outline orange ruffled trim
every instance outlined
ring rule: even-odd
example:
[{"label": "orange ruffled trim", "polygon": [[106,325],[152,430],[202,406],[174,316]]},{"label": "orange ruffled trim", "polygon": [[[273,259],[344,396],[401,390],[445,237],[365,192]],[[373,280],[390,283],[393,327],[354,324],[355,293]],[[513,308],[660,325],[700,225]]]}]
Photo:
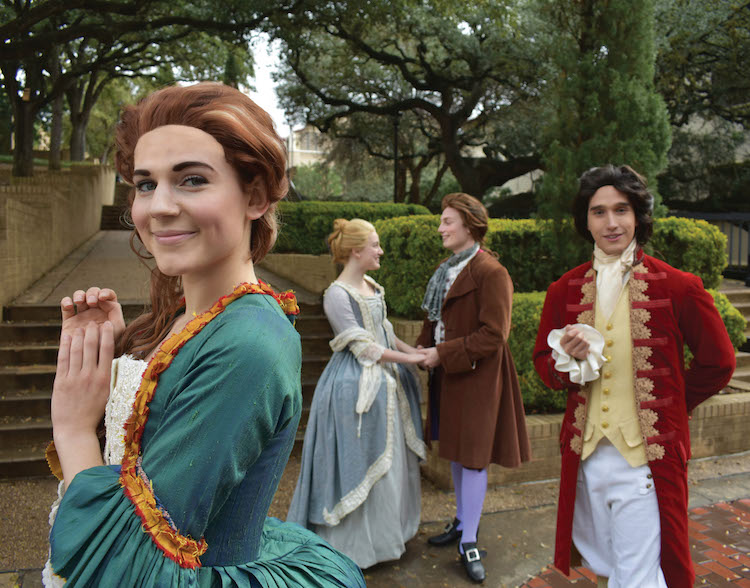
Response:
[{"label": "orange ruffled trim", "polygon": [[137,473],[137,463],[141,449],[140,444],[149,413],[148,405],[154,396],[160,374],[167,369],[183,345],[202,330],[211,320],[224,311],[227,305],[245,294],[266,294],[272,296],[286,312],[287,307],[300,313],[294,295],[288,292],[277,294],[264,282],[257,284],[242,283],[230,294],[219,299],[210,310],[191,320],[182,331],[173,335],[163,343],[148,363],[135,398],[133,411],[125,424],[125,450],[121,468],[120,483],[126,494],[133,504],[145,531],[149,533],[156,546],[168,557],[184,568],[196,568],[201,566],[200,557],[209,548],[204,538],[197,541],[180,533],[172,527],[158,507],[152,486],[144,481]]}]

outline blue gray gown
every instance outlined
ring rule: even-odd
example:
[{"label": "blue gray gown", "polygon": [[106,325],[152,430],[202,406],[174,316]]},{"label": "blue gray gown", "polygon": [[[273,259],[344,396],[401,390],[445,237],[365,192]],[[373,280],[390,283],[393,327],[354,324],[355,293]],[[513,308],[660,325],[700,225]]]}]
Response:
[{"label": "blue gray gown", "polygon": [[419,383],[412,368],[401,364],[376,362],[386,348],[395,349],[393,328],[387,317],[382,287],[367,277],[377,294],[366,297],[344,283],[334,282],[324,294],[324,309],[336,337],[330,342],[334,353],[317,383],[304,440],[301,470],[287,520],[296,522],[312,530],[365,569],[381,561],[397,559],[403,554],[406,542],[416,534],[420,519],[420,475],[418,461],[427,454],[422,440]]}]

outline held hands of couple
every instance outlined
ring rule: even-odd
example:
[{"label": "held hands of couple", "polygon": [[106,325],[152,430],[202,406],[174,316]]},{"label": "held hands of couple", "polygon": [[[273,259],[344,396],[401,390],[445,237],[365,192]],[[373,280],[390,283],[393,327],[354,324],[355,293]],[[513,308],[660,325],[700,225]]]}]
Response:
[{"label": "held hands of couple", "polygon": [[423,355],[422,361],[419,362],[419,367],[423,369],[427,369],[437,367],[440,363],[440,359],[436,347],[425,348],[421,346],[417,346],[418,351]]},{"label": "held hands of couple", "polygon": [[566,325],[565,329],[565,333],[560,340],[560,345],[567,354],[579,360],[585,360],[589,351],[589,344],[582,333],[572,325]]}]

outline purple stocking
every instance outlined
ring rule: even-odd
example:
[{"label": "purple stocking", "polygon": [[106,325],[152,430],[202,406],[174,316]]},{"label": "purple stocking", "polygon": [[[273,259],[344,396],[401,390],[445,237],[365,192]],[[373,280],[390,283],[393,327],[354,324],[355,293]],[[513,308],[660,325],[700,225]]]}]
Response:
[{"label": "purple stocking", "polygon": [[[466,468],[462,468],[461,478],[461,505],[458,509],[461,513],[462,529],[461,543],[477,543],[477,532],[482,512],[482,509],[487,487],[487,469],[478,470]],[[457,502],[459,496],[457,491]]]},{"label": "purple stocking", "polygon": [[462,475],[464,468],[460,463],[454,462],[450,462],[453,483],[456,500],[456,518],[460,521],[457,529],[463,529],[463,513],[461,497],[462,495]]}]

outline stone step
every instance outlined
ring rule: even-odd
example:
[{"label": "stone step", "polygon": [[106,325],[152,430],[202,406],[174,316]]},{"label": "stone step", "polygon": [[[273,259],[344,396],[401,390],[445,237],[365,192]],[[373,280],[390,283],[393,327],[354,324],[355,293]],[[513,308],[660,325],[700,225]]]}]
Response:
[{"label": "stone step", "polygon": [[0,447],[7,449],[13,449],[26,448],[35,446],[46,445],[52,438],[52,424],[49,414],[45,417],[15,416],[6,416],[0,417]]},{"label": "stone step", "polygon": [[13,392],[21,392],[25,391],[30,392],[52,390],[55,373],[55,365],[46,364],[42,365],[18,366],[0,366],[0,395],[6,396]]},{"label": "stone step", "polygon": [[[43,341],[41,342],[25,342],[13,344],[7,343],[0,343],[0,366],[15,367],[45,364],[55,366],[57,359],[58,346],[57,341]],[[330,358],[331,352],[328,343],[332,337],[326,335],[311,335],[302,337],[302,349],[303,357],[319,359],[321,357]]]},{"label": "stone step", "polygon": [[743,303],[750,302],[750,287],[732,287],[724,289],[720,289],[720,292],[726,295],[730,302],[735,306],[739,303]]},{"label": "stone step", "polygon": [[331,329],[330,324],[324,314],[308,314],[310,315],[301,314],[297,320],[295,325],[297,330],[303,338],[308,335],[329,335],[329,340],[333,338],[333,334]]},{"label": "stone step", "polygon": [[734,374],[733,373],[732,379],[750,382],[750,367],[744,367],[740,368],[736,368]]},{"label": "stone step", "polygon": [[46,476],[51,476],[51,474],[45,458],[46,443],[17,448],[0,448],[0,479],[11,479]]},{"label": "stone step", "polygon": [[330,355],[308,355],[304,354],[302,358],[302,381],[310,381],[314,379],[316,381],[323,371],[330,358]]},{"label": "stone step", "polygon": [[49,343],[9,345],[0,345],[0,365],[9,366],[15,366],[41,364],[55,364],[57,360],[57,355],[58,345],[53,343]]},{"label": "stone step", "polygon": [[45,344],[43,343],[55,344],[59,341],[60,333],[60,322],[49,321],[46,322],[4,323],[0,323],[0,345],[7,346],[11,344],[16,345]]},{"label": "stone step", "polygon": [[[10,305],[3,308],[3,320],[14,324],[21,323],[54,323],[59,325],[61,321],[61,313],[59,305],[39,304],[25,304],[21,305]],[[147,306],[142,303],[125,301],[121,303],[125,320],[129,321],[143,313]]]},{"label": "stone step", "polygon": [[750,353],[739,351],[736,355],[736,363],[737,369],[746,368],[750,368]]},{"label": "stone step", "polygon": [[[60,325],[47,323],[32,323],[21,326],[14,324],[0,323],[0,347],[9,351],[12,347],[28,349],[33,348],[57,349],[60,335]],[[302,321],[298,321],[298,329],[301,337],[303,353],[330,354],[329,341],[334,337],[330,329],[326,332],[314,325],[307,324]],[[0,359],[0,366],[13,364],[10,356],[7,361]],[[56,352],[54,357],[50,362],[56,362]],[[302,325],[302,331],[299,330]]]},{"label": "stone step", "polygon": [[126,225],[123,219],[124,207],[117,205],[103,205],[102,208],[101,215],[100,230],[130,230],[133,228]]},{"label": "stone step", "polygon": [[[20,305],[10,305],[3,308],[3,321],[14,323],[53,323],[60,324],[61,318],[61,313],[59,305],[39,304],[24,304]],[[324,316],[321,303],[307,303],[299,302],[300,314],[297,320],[318,319]],[[148,309],[148,305],[143,303],[126,301],[121,303],[126,322],[137,317]]]},{"label": "stone step", "polygon": [[0,418],[5,417],[49,417],[50,413],[51,393],[51,389],[47,390],[13,390],[0,393]]}]

